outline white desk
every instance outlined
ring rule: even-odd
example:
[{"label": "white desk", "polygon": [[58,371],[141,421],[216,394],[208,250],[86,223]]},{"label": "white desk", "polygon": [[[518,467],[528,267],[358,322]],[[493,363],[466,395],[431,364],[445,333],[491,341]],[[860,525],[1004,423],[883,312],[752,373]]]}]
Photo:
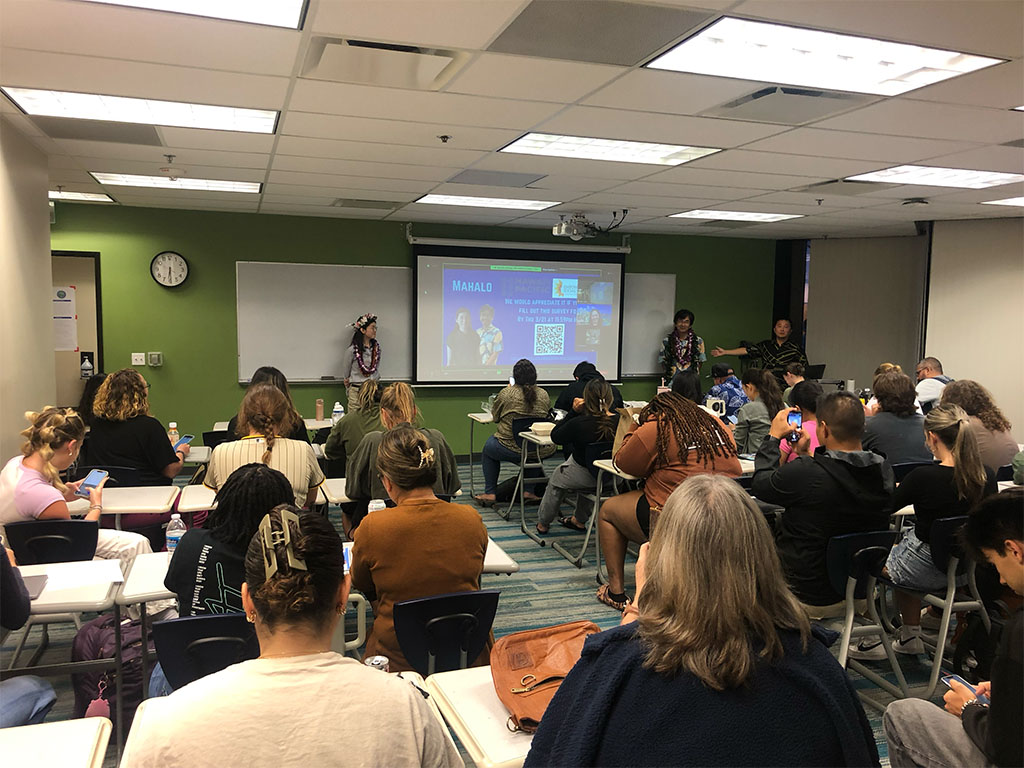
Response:
[{"label": "white desk", "polygon": [[333,422],[331,418],[320,419],[320,420],[307,418],[303,420],[308,430],[316,431],[323,428],[329,428],[333,426]]},{"label": "white desk", "polygon": [[[613,459],[600,459],[593,462],[598,471],[596,488],[601,488],[604,474],[608,473],[629,481],[638,480],[639,478],[623,471],[616,466]],[[603,584],[607,581],[606,571],[602,563],[599,535],[594,537],[595,548],[594,553],[597,571],[596,575],[598,583]],[[593,526],[599,525],[601,505],[601,498],[598,496],[591,518],[588,522],[588,536]],[[569,558],[577,567],[581,567],[583,554],[585,547],[576,559]],[[569,553],[562,552],[563,556],[569,557]]]},{"label": "white desk", "polygon": [[543,435],[527,430],[518,433],[521,443],[520,467],[515,490],[508,508],[508,514],[503,516],[508,520],[511,516],[512,509],[516,502],[517,495],[519,500],[521,524],[521,531],[543,547],[544,541],[533,526],[527,526],[525,516],[526,468],[536,469],[539,464],[542,476],[544,473],[542,461],[538,455],[535,461],[529,461],[530,444],[536,446],[538,451],[541,447],[555,446],[548,433]]},{"label": "white desk", "polygon": [[[171,510],[180,492],[180,488],[176,486],[112,486],[103,488],[103,515],[116,515],[116,528],[121,529],[121,514],[164,514]],[[73,515],[83,515],[88,512],[89,500],[82,498],[68,503],[69,512]]]},{"label": "white desk", "polygon": [[1009,481],[999,481],[997,484],[999,493],[1001,492],[1014,487],[1023,487],[1017,485],[1011,480]]},{"label": "white desk", "polygon": [[113,604],[118,587],[123,580],[118,560],[90,560],[61,563],[20,566],[19,570],[23,576],[47,575],[47,582],[39,597],[31,602],[31,614],[98,612],[109,609]]},{"label": "white desk", "polygon": [[473,461],[474,445],[474,428],[476,423],[487,424],[493,423],[493,418],[490,413],[484,412],[468,413],[467,416],[470,420],[469,464],[471,487],[471,495],[475,496],[474,459]]},{"label": "white desk", "polygon": [[128,575],[122,585],[116,598],[117,603],[121,605],[129,605],[149,602],[155,600],[175,598],[175,594],[163,586],[170,560],[171,552],[158,552],[138,555],[134,559]]},{"label": "white desk", "polygon": [[506,724],[510,715],[495,693],[490,667],[474,667],[466,669],[437,673],[427,679],[425,685],[452,729],[463,744],[478,768],[517,768],[523,764],[532,742],[532,734],[509,731]]},{"label": "white desk", "polygon": [[346,478],[327,478],[321,486],[321,491],[329,503],[337,505],[348,503],[352,501],[346,494]]},{"label": "white desk", "polygon": [[755,462],[751,460],[745,459],[740,458],[739,461],[741,469],[742,474],[747,475],[753,475],[755,468]]},{"label": "white desk", "polygon": [[208,464],[213,450],[209,446],[201,445],[194,446],[190,445],[190,450],[183,463],[204,464]]},{"label": "white desk", "polygon": [[318,460],[325,459],[324,444],[314,443],[311,445],[314,455]]},{"label": "white desk", "polygon": [[102,768],[112,725],[107,718],[91,717],[82,719],[48,722],[40,724],[0,729],[0,753],[5,755],[10,764],[20,763],[41,766],[60,766],[64,768]]},{"label": "white desk", "polygon": [[[443,732],[453,749],[457,752],[458,748],[449,730],[434,698],[432,696],[426,699],[428,706],[440,725]],[[422,692],[427,690],[424,678],[415,671],[405,671],[390,674],[407,681]]]},{"label": "white desk", "polygon": [[484,559],[483,569],[482,573],[497,574],[506,574],[510,575],[520,570],[518,563],[509,556],[494,540],[489,537]]},{"label": "white desk", "polygon": [[227,432],[229,425],[229,421],[220,421],[214,423],[213,427],[213,431],[222,432]]},{"label": "white desk", "polygon": [[179,513],[191,513],[216,509],[215,497],[217,492],[204,485],[189,485],[182,488],[177,508]]},{"label": "white desk", "polygon": [[648,406],[648,401],[624,401],[624,406],[634,408],[642,408]]}]

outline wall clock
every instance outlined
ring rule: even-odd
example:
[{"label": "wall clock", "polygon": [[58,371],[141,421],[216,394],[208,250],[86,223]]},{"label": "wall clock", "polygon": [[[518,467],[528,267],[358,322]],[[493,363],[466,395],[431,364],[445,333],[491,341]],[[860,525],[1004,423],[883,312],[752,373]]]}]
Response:
[{"label": "wall clock", "polygon": [[152,260],[150,267],[151,276],[161,286],[170,288],[179,286],[185,282],[189,273],[189,264],[179,253],[171,251],[165,251],[157,254]]}]

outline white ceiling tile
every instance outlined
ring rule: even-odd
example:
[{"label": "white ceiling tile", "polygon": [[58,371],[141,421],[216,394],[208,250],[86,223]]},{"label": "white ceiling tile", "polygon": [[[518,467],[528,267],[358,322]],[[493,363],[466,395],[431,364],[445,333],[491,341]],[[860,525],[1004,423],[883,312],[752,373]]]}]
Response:
[{"label": "white ceiling tile", "polygon": [[455,183],[444,183],[430,191],[434,194],[477,197],[487,197],[508,199],[542,200],[558,202],[575,199],[587,193],[578,190],[574,192],[563,190],[561,194],[554,190],[537,190],[529,188],[489,186]]},{"label": "white ceiling tile", "polygon": [[541,125],[538,130],[549,133],[677,144],[682,145],[723,148],[737,146],[784,131],[788,127],[759,123],[650,113],[592,107],[571,107]]},{"label": "white ceiling tile", "polygon": [[[593,204],[610,206],[617,209],[638,207],[667,209],[671,207],[677,209],[671,212],[678,212],[685,208],[687,202],[700,200],[702,205],[711,202],[719,204],[732,200],[742,199],[757,193],[750,190],[731,190],[727,188],[689,188],[680,184],[680,198],[670,198],[658,196],[619,194],[614,191],[598,193],[580,198],[575,202],[582,205]],[[727,193],[716,196],[708,193],[713,189]]]},{"label": "white ceiling tile", "polygon": [[947,141],[831,130],[812,128],[796,128],[796,129],[748,144],[744,148],[749,150],[861,160],[873,160],[889,162],[895,164],[911,164],[923,158],[971,148],[973,144],[966,142]]},{"label": "white ceiling tile", "polygon": [[642,178],[658,171],[662,166],[643,164],[517,154],[499,152],[490,154],[474,165],[474,169],[531,173],[539,175],[564,175],[584,177],[595,179],[625,180]]},{"label": "white ceiling tile", "polygon": [[289,108],[301,111],[448,124],[454,127],[464,125],[512,129],[527,129],[549,117],[562,107],[555,104],[527,101],[512,101],[479,96],[394,89],[300,79],[296,82]]},{"label": "white ceiling tile", "polygon": [[276,138],[272,135],[213,130],[169,127],[161,127],[156,129],[161,136],[165,145],[186,149],[216,150],[230,152],[271,153]]},{"label": "white ceiling tile", "polygon": [[316,5],[316,13],[307,25],[317,34],[333,34],[347,38],[471,49],[484,49],[525,4],[522,0],[376,0],[324,0]]},{"label": "white ceiling tile", "polygon": [[713,186],[747,187],[763,190],[781,190],[805,186],[816,181],[823,181],[826,177],[816,178],[783,174],[757,173],[744,171],[717,170],[694,167],[690,164],[684,164],[661,172],[649,177],[644,181],[660,184],[691,184]]},{"label": "white ceiling tile", "polygon": [[919,165],[1005,172],[1019,174],[1024,173],[1024,148],[1001,146],[989,146],[946,155],[935,156],[921,162]]},{"label": "white ceiling tile", "polygon": [[571,176],[563,174],[549,174],[528,185],[528,188],[537,190],[556,189],[584,192],[594,192],[604,190],[617,185],[620,181],[607,179],[591,178],[579,176]]},{"label": "white ceiling tile", "polygon": [[448,168],[418,165],[379,163],[350,160],[325,159],[312,157],[286,156],[275,156],[272,165],[273,170],[294,171],[340,175],[367,176],[425,181],[444,181],[462,169],[455,167]]},{"label": "white ceiling tile", "polygon": [[876,103],[846,114],[821,121],[814,127],[871,133],[986,143],[1000,143],[1024,137],[1024,113],[1010,111],[956,106],[899,98]]},{"label": "white ceiling tile", "polygon": [[0,27],[0,47],[30,49],[88,56],[115,56],[122,61],[148,62],[217,70],[288,76],[294,67],[302,32],[260,25],[239,23],[180,14],[99,4],[53,0],[6,0],[3,4],[3,23]]},{"label": "white ceiling tile", "polygon": [[72,184],[83,185],[92,185],[96,188],[92,191],[101,191],[93,178],[85,170],[66,168],[51,168],[49,175],[50,186],[53,188],[58,184],[71,186]]},{"label": "white ceiling tile", "polygon": [[[310,188],[319,187],[341,187],[358,189],[375,190],[384,193],[401,192],[420,195],[435,187],[438,182],[433,180],[413,180],[397,178],[390,178],[379,175],[374,176],[283,171],[272,169],[268,176],[268,183]],[[370,167],[380,165],[389,168],[384,164],[373,164],[366,163],[357,165]],[[365,173],[373,172],[371,168],[356,168]]]},{"label": "white ceiling tile", "polygon": [[254,213],[258,212],[258,203],[255,201],[251,203],[234,203],[210,201],[195,201],[173,200],[175,201],[143,202],[124,203],[125,206],[193,210],[220,211],[227,212]]},{"label": "white ceiling tile", "polygon": [[1024,61],[1016,60],[972,73],[914,91],[910,96],[916,100],[935,101],[948,103],[1010,109],[1020,106],[1024,101]]},{"label": "white ceiling tile", "polygon": [[277,145],[276,156],[293,155],[330,159],[361,160],[371,162],[382,162],[459,167],[470,165],[484,156],[486,152],[442,147],[407,146],[383,143],[374,143],[288,136],[281,136]]},{"label": "white ceiling tile", "polygon": [[[76,156],[81,166],[88,171],[97,172],[160,176],[159,168],[166,165],[166,160],[162,158],[152,161],[142,161],[104,157],[80,157]],[[263,169],[238,168],[218,166],[196,165],[181,163],[176,160],[174,167],[184,170],[190,178],[259,182],[264,180],[265,173]]]},{"label": "white ceiling tile", "polygon": [[978,0],[935,2],[931,0],[901,0],[897,3],[880,0],[843,0],[839,2],[809,2],[805,0],[747,0],[731,10],[733,15],[772,20],[833,31],[854,33],[889,40],[962,51],[968,53],[1010,58],[1024,56],[1024,5],[1016,0]]},{"label": "white ceiling tile", "polygon": [[207,70],[187,67],[136,62],[128,63],[118,59],[81,56],[0,48],[0,69],[3,85],[198,103],[203,104],[279,110],[284,104],[289,82],[288,78]]},{"label": "white ceiling tile", "polygon": [[373,220],[379,220],[384,218],[388,212],[369,209],[349,208],[344,208],[329,206],[274,204],[264,204],[259,207],[260,213],[301,216],[308,216]]},{"label": "white ceiling tile", "polygon": [[256,206],[260,196],[246,193],[230,192],[210,192],[198,190],[177,190],[110,186],[103,188],[122,203],[131,204],[138,202],[158,203],[163,202],[218,202]]},{"label": "white ceiling tile", "polygon": [[[470,150],[495,150],[509,143],[523,134],[521,130],[460,126],[454,129],[450,124],[415,122],[299,112],[289,110],[283,119],[279,134],[286,135],[330,139],[337,139]],[[451,137],[447,143],[440,142],[439,135],[447,135]]]},{"label": "white ceiling tile", "polygon": [[340,196],[332,193],[328,194],[329,190],[323,187],[321,196],[309,195],[301,195],[279,194],[270,193],[265,190],[261,196],[262,203],[265,205],[270,204],[276,204],[302,206],[326,206],[330,205]]},{"label": "white ceiling tile", "polygon": [[835,178],[873,171],[886,166],[878,161],[864,161],[836,159],[803,155],[778,154],[766,152],[757,152],[741,149],[731,150],[700,158],[689,165],[696,167],[756,173],[771,173],[822,178]]},{"label": "white ceiling tile", "polygon": [[790,204],[805,207],[817,206],[817,200],[823,200],[820,206],[823,211],[840,211],[844,209],[877,206],[882,202],[874,198],[864,198],[858,195],[841,195],[816,192],[806,192],[781,191],[757,196],[749,199],[770,204],[785,205]]},{"label": "white ceiling tile", "polygon": [[[1017,182],[987,189],[975,190],[954,190],[942,197],[942,202],[959,203],[973,203],[1019,197],[1024,197],[1024,182]],[[1006,210],[1016,210],[1019,215],[1024,215],[1024,210],[1017,208],[1006,208]],[[1000,208],[1000,206],[985,206],[989,207]]]},{"label": "white ceiling tile", "polygon": [[724,103],[759,89],[766,84],[757,82],[647,69],[639,69],[630,72],[582,101],[584,105],[682,115],[692,115]]},{"label": "white ceiling tile", "polygon": [[[408,206],[403,209],[390,214],[387,218],[388,220],[405,222],[439,222],[446,223],[495,225],[514,220],[513,212],[507,211],[500,215],[483,215],[467,212],[471,209],[461,209],[445,206]],[[426,208],[439,209],[437,210],[422,210]]]},{"label": "white ceiling tile", "polygon": [[176,159],[172,162],[175,166],[200,165],[265,169],[269,162],[270,154],[201,150],[167,147],[158,147],[108,142],[86,141],[60,139],[56,141],[70,156],[117,158],[147,162],[158,165],[168,165],[165,154],[174,154]]},{"label": "white ceiling tile", "polygon": [[566,104],[574,102],[626,72],[627,68],[586,63],[542,59],[485,52],[457,75],[444,91],[506,98],[556,102]]},{"label": "white ceiling tile", "polygon": [[[333,198],[345,197],[393,201],[412,201],[434,186],[434,182],[404,182],[386,179],[381,180],[361,177],[335,176],[324,176],[335,181],[331,184],[314,185],[310,184],[289,184],[273,181],[276,177],[272,172],[271,179],[264,186],[263,196],[274,195],[282,198],[291,197],[321,197],[329,195]],[[416,189],[385,189],[387,184],[401,185],[410,184],[419,187]]]}]

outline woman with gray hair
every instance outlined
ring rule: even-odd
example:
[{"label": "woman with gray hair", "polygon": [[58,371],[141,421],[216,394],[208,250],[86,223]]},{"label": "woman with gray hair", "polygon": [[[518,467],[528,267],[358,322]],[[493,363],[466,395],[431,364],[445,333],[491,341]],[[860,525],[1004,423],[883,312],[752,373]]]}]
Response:
[{"label": "woman with gray hair", "polygon": [[734,480],[702,473],[686,480],[671,494],[659,518],[651,543],[643,545],[637,567],[637,607],[627,605],[621,626],[587,638],[581,658],[563,682],[544,715],[524,765],[730,766],[735,765],[879,765],[872,731],[849,680],[827,647],[836,634],[811,626],[795,596],[788,590],[764,514]]}]

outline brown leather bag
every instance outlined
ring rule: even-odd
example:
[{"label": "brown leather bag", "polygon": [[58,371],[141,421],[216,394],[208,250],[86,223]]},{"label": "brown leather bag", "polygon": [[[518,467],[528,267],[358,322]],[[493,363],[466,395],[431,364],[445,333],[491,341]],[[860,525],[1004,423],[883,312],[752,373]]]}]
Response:
[{"label": "brown leather bag", "polygon": [[576,621],[542,628],[515,633],[499,638],[491,649],[490,660],[493,680],[498,697],[510,713],[507,725],[511,731],[535,732],[543,714],[562,681],[580,657],[586,636],[602,631],[591,621]]}]

